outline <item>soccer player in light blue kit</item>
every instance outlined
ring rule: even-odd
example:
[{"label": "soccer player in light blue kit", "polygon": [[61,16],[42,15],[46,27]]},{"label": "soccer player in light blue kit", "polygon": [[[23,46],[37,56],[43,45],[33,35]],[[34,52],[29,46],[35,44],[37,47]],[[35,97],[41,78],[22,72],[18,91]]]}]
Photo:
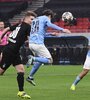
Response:
[{"label": "soccer player in light blue kit", "polygon": [[[31,29],[29,41],[29,47],[31,51],[32,51],[35,56],[33,57],[34,56],[29,56],[29,59],[27,64],[28,64],[30,65],[33,59],[34,63],[35,62],[30,72],[30,74],[26,80],[31,83],[31,84],[35,86],[35,82],[32,80],[34,80],[33,76],[42,64],[43,63],[47,63],[51,64],[53,61],[52,57],[50,53],[44,44],[44,39],[46,32],[47,28],[50,27],[57,30],[68,33],[72,33],[67,29],[65,29],[58,26],[52,23],[51,24],[51,20],[54,16],[54,14],[52,10],[48,9],[49,10],[45,10],[43,13],[43,15],[38,17],[34,20],[33,21],[31,27]],[[52,33],[53,35],[57,35],[56,33]]]},{"label": "soccer player in light blue kit", "polygon": [[70,88],[70,89],[74,91],[76,89],[76,85],[80,82],[80,80],[86,76],[90,69],[90,37],[88,37],[89,42],[88,45],[89,49],[87,54],[86,59],[84,63],[83,69],[81,73],[77,76]]}]

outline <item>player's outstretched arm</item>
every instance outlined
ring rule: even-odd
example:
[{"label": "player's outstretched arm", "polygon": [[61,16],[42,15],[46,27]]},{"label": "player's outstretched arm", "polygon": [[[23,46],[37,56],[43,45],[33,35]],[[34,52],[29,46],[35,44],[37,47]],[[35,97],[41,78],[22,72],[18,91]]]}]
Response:
[{"label": "player's outstretched arm", "polygon": [[71,33],[71,31],[67,29],[65,29],[54,24],[49,21],[47,22],[47,26],[57,30],[61,31],[65,33]]},{"label": "player's outstretched arm", "polygon": [[[50,34],[55,36],[59,36],[61,34],[58,32],[51,32]],[[70,33],[72,32],[68,29],[63,29],[62,32],[66,33]]]},{"label": "player's outstretched arm", "polygon": [[[56,36],[60,36],[60,33],[58,32],[51,32],[50,35]],[[63,32],[67,33],[71,33],[70,30],[66,29],[65,28]]]}]

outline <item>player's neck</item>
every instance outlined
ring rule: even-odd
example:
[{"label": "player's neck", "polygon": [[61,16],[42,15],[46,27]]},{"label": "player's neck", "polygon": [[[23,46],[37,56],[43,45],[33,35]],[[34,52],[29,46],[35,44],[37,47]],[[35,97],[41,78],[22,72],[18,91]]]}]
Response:
[{"label": "player's neck", "polygon": [[22,21],[30,25],[29,21],[27,20]]}]

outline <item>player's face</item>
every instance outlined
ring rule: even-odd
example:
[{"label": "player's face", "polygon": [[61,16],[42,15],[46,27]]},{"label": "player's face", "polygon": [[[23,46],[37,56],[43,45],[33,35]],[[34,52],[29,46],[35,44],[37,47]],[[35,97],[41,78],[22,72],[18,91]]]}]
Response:
[{"label": "player's face", "polygon": [[52,19],[50,14],[48,17],[50,20]]},{"label": "player's face", "polygon": [[4,29],[4,22],[0,22],[0,29]]},{"label": "player's face", "polygon": [[34,19],[36,18],[34,16],[30,16],[29,18],[29,22],[30,26],[33,20]]}]

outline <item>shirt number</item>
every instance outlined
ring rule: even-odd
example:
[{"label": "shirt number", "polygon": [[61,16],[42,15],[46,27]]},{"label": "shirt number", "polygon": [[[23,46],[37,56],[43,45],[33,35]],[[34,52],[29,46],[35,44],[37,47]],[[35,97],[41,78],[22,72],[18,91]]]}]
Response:
[{"label": "shirt number", "polygon": [[17,35],[19,30],[20,30],[20,27],[17,27],[9,36],[9,38],[11,38],[15,39]]},{"label": "shirt number", "polygon": [[39,20],[37,19],[32,22],[31,30],[31,34],[38,32],[39,28]]}]

